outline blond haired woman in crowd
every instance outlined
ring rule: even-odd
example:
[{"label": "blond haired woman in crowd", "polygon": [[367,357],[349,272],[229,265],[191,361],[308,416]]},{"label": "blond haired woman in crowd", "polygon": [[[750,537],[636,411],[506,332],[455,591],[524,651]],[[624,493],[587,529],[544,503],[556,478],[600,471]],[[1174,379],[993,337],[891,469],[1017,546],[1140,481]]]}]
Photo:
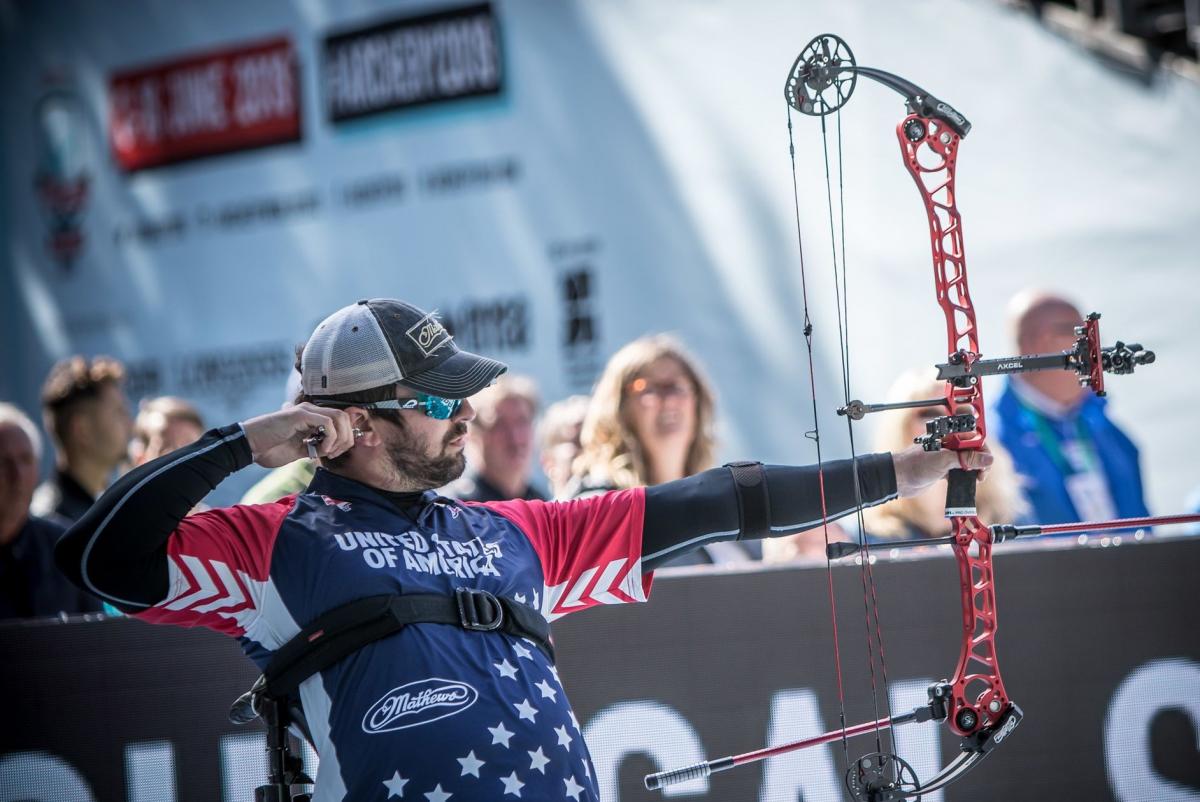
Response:
[{"label": "blond haired woman in crowd", "polygon": [[[699,473],[714,466],[715,438],[715,396],[699,365],[676,338],[665,334],[644,336],[625,345],[611,357],[595,387],[581,431],[581,452],[574,464],[575,475],[571,495],[582,496],[607,490],[659,484]],[[705,546],[667,565],[738,562],[753,558],[747,543],[724,542]]]},{"label": "blond haired woman in crowd", "polygon": [[[868,543],[885,545],[891,541],[943,536],[949,534],[950,525],[945,516],[946,481],[942,480],[917,496],[894,500],[878,506],[864,509],[862,514]],[[980,482],[977,489],[977,507],[980,518],[989,523],[1016,522],[1026,509],[1011,458],[1001,445],[991,440],[988,445],[995,459],[985,482]],[[916,437],[925,434],[925,421],[947,414],[943,406],[887,411],[879,414],[874,447],[879,451],[908,448]],[[779,562],[801,557],[824,558],[824,539],[819,528],[788,538],[764,541],[764,561]],[[913,370],[902,374],[893,384],[887,395],[887,402],[900,402],[943,397],[944,386],[926,370]],[[830,540],[855,539],[831,523]],[[857,530],[853,517],[841,521],[847,530]]]},{"label": "blond haired woman in crowd", "polygon": [[[950,525],[945,516],[946,481],[942,480],[918,496],[896,500],[864,510],[863,516],[869,541],[873,543],[949,535]],[[999,443],[990,440],[988,445],[995,458],[985,481],[979,483],[976,498],[979,517],[989,523],[1015,522],[1026,510],[1011,457]],[[876,449],[905,448],[912,444],[914,437],[926,434],[925,421],[946,414],[944,407],[890,411],[880,422],[875,443]],[[897,379],[888,394],[889,400],[906,401],[942,397],[944,385],[924,370],[906,372]]]}]

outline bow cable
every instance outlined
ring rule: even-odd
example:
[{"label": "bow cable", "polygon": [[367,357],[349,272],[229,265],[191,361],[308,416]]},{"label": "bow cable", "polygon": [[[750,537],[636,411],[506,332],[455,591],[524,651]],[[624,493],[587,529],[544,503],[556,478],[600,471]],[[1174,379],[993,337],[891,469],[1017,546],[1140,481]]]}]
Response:
[{"label": "bow cable", "polygon": [[813,422],[813,429],[805,434],[815,444],[818,472],[818,480],[822,518],[822,526],[826,548],[827,581],[831,613],[835,668],[839,708],[840,733],[845,765],[850,765],[846,727],[845,699],[837,618],[836,597],[834,591],[829,532],[829,520],[825,489],[814,366],[812,336],[813,328],[808,300],[802,229],[800,221],[797,177],[791,108],[789,105],[787,123],[792,171],[794,206],[800,269],[804,323],[803,332],[807,349]]}]

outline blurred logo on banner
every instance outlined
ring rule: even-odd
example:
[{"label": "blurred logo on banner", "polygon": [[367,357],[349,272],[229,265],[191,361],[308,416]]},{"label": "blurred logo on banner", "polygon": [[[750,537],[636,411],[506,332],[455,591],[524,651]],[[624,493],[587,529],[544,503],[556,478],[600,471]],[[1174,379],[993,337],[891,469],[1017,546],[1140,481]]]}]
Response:
[{"label": "blurred logo on banner", "polygon": [[132,171],[196,158],[301,140],[300,96],[297,61],[291,42],[285,36],[271,39],[183,57],[165,63],[125,70],[109,78],[109,134],[116,161],[124,171]]},{"label": "blurred logo on banner", "polygon": [[530,303],[525,294],[488,299],[477,299],[443,305],[442,319],[460,347],[488,355],[508,355],[528,352],[532,338],[529,309]]},{"label": "blurred logo on banner", "polygon": [[324,39],[323,70],[324,101],[328,118],[334,124],[380,113],[459,99],[500,94],[503,83],[503,64],[499,26],[491,4],[485,3],[420,15],[388,20],[333,33]]},{"label": "blurred logo on banner", "polygon": [[559,272],[560,297],[563,323],[561,344],[563,364],[568,385],[573,392],[589,392],[603,366],[601,347],[602,342],[596,287],[596,264],[601,248],[600,242],[592,237],[578,240],[552,243],[549,248],[549,257]]},{"label": "blurred logo on banner", "polygon": [[52,259],[65,270],[73,267],[85,245],[83,221],[93,184],[95,146],[93,121],[83,99],[69,86],[56,79],[48,79],[51,86],[35,103],[34,112],[36,159],[34,184],[39,204],[45,215],[47,226],[45,246]]}]

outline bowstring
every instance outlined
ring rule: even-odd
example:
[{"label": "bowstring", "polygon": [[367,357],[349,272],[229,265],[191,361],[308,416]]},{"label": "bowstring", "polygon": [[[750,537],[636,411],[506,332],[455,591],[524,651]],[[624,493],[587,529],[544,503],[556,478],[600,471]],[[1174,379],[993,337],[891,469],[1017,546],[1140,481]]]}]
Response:
[{"label": "bowstring", "polygon": [[[863,593],[864,615],[873,707],[876,722],[881,719],[875,672],[875,650],[878,650],[880,673],[883,691],[883,706],[888,718],[892,716],[890,686],[887,671],[877,590],[863,510],[863,499],[853,421],[848,414],[846,420],[853,475],[860,556],[860,575]],[[834,286],[838,304],[839,343],[841,350],[844,404],[849,405],[851,398],[850,380],[851,372],[849,303],[846,234],[844,207],[844,174],[842,126],[842,116],[840,106],[836,112],[836,145],[838,192],[838,227],[840,235],[840,291],[838,279],[838,243],[834,233],[833,209],[825,116],[821,116],[823,153],[826,173],[827,203],[829,214],[831,246],[833,254]],[[876,751],[883,754],[882,744],[885,738],[894,747],[894,737],[889,727],[885,732],[876,727]]]},{"label": "bowstring", "polygon": [[818,472],[818,481],[826,555],[827,578],[831,615],[841,737],[845,766],[849,769],[850,761],[846,731],[847,723],[835,594],[833,581],[832,560],[829,554],[829,520],[827,508],[817,402],[812,338],[813,328],[809,308],[803,242],[800,220],[797,176],[791,107],[787,104],[787,123],[792,173],[794,206],[803,304],[804,327],[803,331],[807,349],[813,421],[813,429],[804,435],[815,443]]},{"label": "bowstring", "polygon": [[[838,213],[835,227],[826,115],[820,115],[831,251],[835,294],[844,403],[850,402],[850,367],[848,293],[846,257],[844,200],[844,172],[841,113],[837,110]],[[877,596],[862,510],[863,500],[852,419],[846,415],[854,486],[864,612],[872,704],[875,722],[880,720],[879,683],[882,678],[884,702],[887,717],[891,718],[890,688],[887,676]],[[878,725],[875,729],[876,752],[884,753],[883,744],[885,737],[894,742]],[[827,563],[832,591],[832,574],[831,561],[827,552]],[[879,652],[880,670],[877,678],[875,650]],[[839,237],[836,229],[840,229],[841,258],[839,261]],[[826,520],[826,543],[828,547],[828,533]]]}]

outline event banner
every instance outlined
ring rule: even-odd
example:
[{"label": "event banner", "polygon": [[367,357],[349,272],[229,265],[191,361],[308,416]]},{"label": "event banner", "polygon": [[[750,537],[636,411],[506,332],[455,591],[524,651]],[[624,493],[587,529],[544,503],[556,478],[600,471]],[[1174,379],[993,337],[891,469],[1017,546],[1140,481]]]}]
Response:
[{"label": "event banner", "polygon": [[[719,802],[841,802],[845,753],[840,742],[796,752],[669,788],[666,794],[643,789],[645,773],[809,737],[838,726],[839,711],[825,567],[798,567],[662,572],[646,605],[591,610],[554,624],[560,670],[590,748],[605,802],[649,802],[663,796]],[[1200,787],[1195,735],[1200,729],[1200,643],[1192,611],[1200,562],[1200,540],[1171,540],[1104,548],[1002,549],[996,560],[999,601],[999,656],[1008,693],[1026,714],[1022,723],[989,758],[964,779],[924,799],[1006,802],[1076,799],[1091,802],[1198,802]],[[4,690],[5,726],[0,727],[0,800],[30,802],[249,802],[265,775],[262,729],[237,727],[226,720],[229,704],[253,682],[256,672],[234,642],[210,632],[182,630],[118,619],[0,627],[0,685]],[[834,568],[847,721],[873,720],[877,706],[901,713],[923,702],[927,684],[952,673],[960,645],[959,595],[954,560],[946,554],[875,564],[886,657],[886,683],[879,673],[873,700],[868,675],[859,568]],[[896,748],[922,778],[931,777],[956,754],[956,740],[943,724],[925,723],[898,728]],[[849,741],[851,759],[876,749],[874,735]],[[305,750],[308,769],[317,769],[317,756]]]},{"label": "event banner", "polygon": [[299,140],[300,135],[300,108],[294,51],[286,37],[275,40],[193,56],[167,64],[121,72],[110,79],[110,141],[116,161],[123,170],[130,171],[205,156]]}]

